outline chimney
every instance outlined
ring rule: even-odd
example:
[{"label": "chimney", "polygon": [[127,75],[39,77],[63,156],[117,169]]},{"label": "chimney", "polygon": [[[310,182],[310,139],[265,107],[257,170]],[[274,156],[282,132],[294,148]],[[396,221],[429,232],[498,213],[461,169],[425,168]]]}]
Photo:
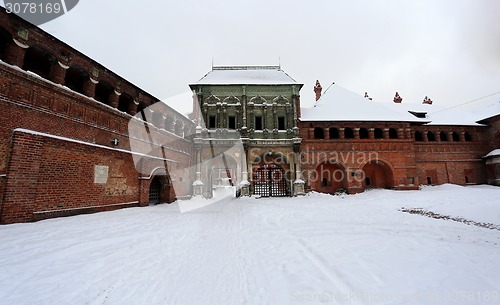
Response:
[{"label": "chimney", "polygon": [[372,100],[371,96],[370,98],[367,92],[365,92],[364,98],[369,98],[367,99]]},{"label": "chimney", "polygon": [[314,91],[316,95],[316,100],[317,102],[320,98],[322,93],[322,86],[320,84],[319,80],[317,80],[315,85],[314,87]]},{"label": "chimney", "polygon": [[401,103],[403,99],[401,98],[398,92],[396,92],[395,95],[394,100],[393,98],[394,103]]},{"label": "chimney", "polygon": [[426,96],[425,97],[423,101],[423,104],[427,104],[432,105],[433,101],[429,98]]}]

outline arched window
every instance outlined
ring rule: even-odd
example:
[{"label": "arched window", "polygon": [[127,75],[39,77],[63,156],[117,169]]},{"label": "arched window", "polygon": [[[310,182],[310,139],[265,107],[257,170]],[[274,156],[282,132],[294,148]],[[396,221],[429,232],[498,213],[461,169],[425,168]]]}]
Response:
[{"label": "arched window", "polygon": [[458,133],[457,132],[453,132],[452,135],[452,140],[456,142],[456,141],[460,141],[460,138]]},{"label": "arched window", "polygon": [[110,103],[109,98],[110,100],[110,96],[113,92],[114,95],[114,88],[108,83],[104,81],[100,81],[97,85],[96,83],[95,92],[95,99],[107,105],[111,104]]},{"label": "arched window", "polygon": [[432,131],[428,131],[427,134],[428,141],[436,141],[434,133]]},{"label": "arched window", "polygon": [[345,127],[344,134],[344,138],[349,139],[353,139],[354,137],[354,133],[352,128],[348,127],[346,129]]},{"label": "arched window", "polygon": [[389,131],[389,138],[392,139],[398,139],[398,133],[396,129],[394,128],[390,128]]},{"label": "arched window", "polygon": [[323,128],[319,127],[315,127],[314,130],[314,139],[324,139],[324,132]]},{"label": "arched window", "polygon": [[380,128],[375,128],[374,131],[374,138],[377,139],[383,139],[383,130]]},{"label": "arched window", "polygon": [[329,135],[330,139],[339,139],[340,137],[340,136],[338,128],[330,128],[329,131]]},{"label": "arched window", "polygon": [[466,133],[465,131],[464,136],[465,141],[472,141],[472,137],[471,133],[467,132]]},{"label": "arched window", "polygon": [[38,46],[34,46],[27,49],[24,60],[23,69],[27,71],[30,71],[37,74],[42,77],[48,79],[50,75],[51,66],[57,62],[56,57],[46,50]]},{"label": "arched window", "polygon": [[77,92],[82,93],[83,93],[83,87],[85,82],[89,80],[88,74],[82,69],[78,67],[71,67],[66,71],[65,82],[65,86]]},{"label": "arched window", "polygon": [[134,102],[133,104],[133,97],[126,93],[122,93],[120,96],[118,104],[118,110],[123,111],[121,112],[126,112],[131,115],[136,114],[131,112],[133,112],[133,106],[135,106]]},{"label": "arched window", "polygon": [[415,141],[423,141],[423,136],[421,132],[419,131],[415,131],[414,137],[415,139]]},{"label": "arched window", "polygon": [[441,131],[439,135],[440,137],[440,141],[448,141],[448,138],[446,132],[442,131]]},{"label": "arched window", "polygon": [[369,133],[367,128],[360,128],[359,133],[360,140],[361,139],[368,139],[369,137]]}]

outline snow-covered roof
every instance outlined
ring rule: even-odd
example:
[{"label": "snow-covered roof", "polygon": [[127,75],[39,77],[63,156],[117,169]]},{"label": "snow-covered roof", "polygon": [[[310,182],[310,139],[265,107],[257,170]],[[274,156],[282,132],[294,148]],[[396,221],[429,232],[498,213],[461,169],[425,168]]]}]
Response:
[{"label": "snow-covered roof", "polygon": [[485,157],[485,158],[489,157],[500,156],[500,149],[496,149],[488,153]]},{"label": "snow-covered roof", "polygon": [[427,125],[453,125],[476,126],[485,126],[477,122],[500,114],[500,92],[493,94],[479,99],[455,106],[448,107],[444,107],[433,104],[412,103],[404,102],[400,103],[384,102],[382,104],[391,109],[403,113],[411,112],[418,113],[425,113],[425,119],[422,119],[422,122],[427,121]]},{"label": "snow-covered roof", "polygon": [[220,67],[215,67],[197,82],[194,85],[240,85],[244,84],[249,85],[286,85],[297,84],[297,82],[286,73],[278,66],[218,66]]},{"label": "snow-covered roof", "polygon": [[[381,103],[377,103],[338,85],[335,84],[328,88],[317,102],[315,106],[310,108],[301,108],[301,121],[383,121],[390,122],[394,121],[421,122],[422,119],[417,118],[409,113],[399,112],[389,108]],[[423,122],[428,122],[428,120],[423,120]]]}]

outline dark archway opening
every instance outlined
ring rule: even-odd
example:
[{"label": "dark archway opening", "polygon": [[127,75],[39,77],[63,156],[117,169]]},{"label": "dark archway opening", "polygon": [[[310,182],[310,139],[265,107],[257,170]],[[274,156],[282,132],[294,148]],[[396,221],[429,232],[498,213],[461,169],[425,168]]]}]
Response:
[{"label": "dark archway opening", "polygon": [[324,132],[323,128],[319,127],[315,127],[314,130],[314,139],[324,139]]},{"label": "dark archway opening", "polygon": [[352,139],[354,138],[354,134],[353,129],[348,127],[344,129],[344,138],[348,139]]},{"label": "dark archway opening", "polygon": [[440,135],[440,141],[448,141],[447,134],[443,131],[441,131],[439,135]]},{"label": "dark archway opening", "polygon": [[11,34],[6,30],[4,28],[0,27],[0,60],[7,62],[6,59],[9,45],[13,42]]},{"label": "dark archway opening", "polygon": [[125,112],[131,115],[136,114],[131,112],[133,112],[132,105],[134,105],[132,96],[126,93],[122,93],[120,96],[118,104],[118,110],[124,112]]},{"label": "dark archway opening", "polygon": [[415,141],[423,141],[423,136],[421,132],[419,131],[415,131],[414,138],[415,136]]},{"label": "dark archway opening", "polygon": [[427,134],[428,141],[436,141],[434,133],[432,131],[428,131]]},{"label": "dark archway opening", "polygon": [[340,137],[340,136],[338,128],[330,128],[329,131],[329,135],[330,139],[339,139]]},{"label": "dark archway opening", "polygon": [[369,133],[367,128],[360,128],[359,133],[360,140],[361,139],[368,139],[369,137]]},{"label": "dark archway opening", "polygon": [[66,71],[65,82],[65,86],[66,86],[72,90],[77,91],[75,92],[83,93],[83,88],[86,81],[90,81],[89,78],[88,74],[82,69],[78,67],[71,67]]},{"label": "dark archway opening", "polygon": [[389,131],[389,138],[392,139],[398,139],[398,133],[396,129],[394,128],[390,128]]},{"label": "dark archway opening", "polygon": [[53,64],[55,64],[57,60],[56,57],[46,50],[37,46],[29,47],[26,52],[22,69],[33,72],[46,79],[48,79],[50,75],[50,71]]},{"label": "dark archway opening", "polygon": [[374,138],[377,139],[383,139],[383,130],[380,128],[375,128],[374,131]]},{"label": "dark archway opening", "polygon": [[110,105],[110,96],[113,92],[114,95],[114,88],[108,83],[104,81],[100,81],[97,85],[96,83],[95,92],[95,99],[98,101],[107,105]]}]

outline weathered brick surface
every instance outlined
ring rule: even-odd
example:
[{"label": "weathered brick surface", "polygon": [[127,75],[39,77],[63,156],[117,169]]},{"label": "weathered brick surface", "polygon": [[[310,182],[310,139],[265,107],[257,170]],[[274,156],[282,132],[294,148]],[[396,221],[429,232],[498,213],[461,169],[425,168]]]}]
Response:
[{"label": "weathered brick surface", "polygon": [[[414,189],[420,184],[434,184],[453,183],[462,185],[482,183],[486,182],[484,161],[480,158],[488,152],[488,133],[492,129],[485,127],[461,126],[420,126],[408,124],[392,124],[361,122],[301,122],[299,126],[301,135],[304,139],[302,146],[303,169],[312,170],[326,166],[327,163],[336,164],[344,171],[347,178],[352,177],[350,171],[363,170],[364,174],[369,177],[373,187],[387,187],[399,189]],[[315,190],[332,192],[340,187],[345,188],[350,192],[358,192],[367,187],[367,180],[361,181],[354,180],[338,183],[330,183],[325,186],[320,180],[310,181],[306,178],[307,186]],[[330,128],[344,129],[353,128],[354,138],[346,139],[340,131],[341,137],[337,139],[330,139]],[[360,139],[358,128],[372,129],[377,128],[384,130],[383,138],[375,139],[371,130],[368,139]],[[426,133],[430,131],[435,134],[435,141],[429,141],[426,137],[421,141],[416,141],[414,136],[416,131]],[[389,128],[395,128],[398,132],[398,139],[389,139],[385,131]],[[324,139],[315,139],[314,128],[322,128]],[[378,160],[381,166],[367,165],[366,159]],[[439,135],[442,131],[446,133],[446,138],[441,139]],[[454,139],[452,132],[456,133]]]},{"label": "weathered brick surface", "polygon": [[[137,202],[139,206],[147,204],[149,199],[149,186],[155,175],[162,175],[163,191],[162,200],[171,202],[178,196],[184,197],[190,194],[189,178],[177,186],[175,193],[169,185],[181,175],[189,176],[192,153],[191,141],[182,138],[193,131],[193,123],[156,98],[49,34],[0,8],[0,106],[3,110],[0,114],[0,223],[31,221],[51,217],[129,206],[128,202]],[[105,185],[93,184],[93,165],[110,165],[110,178]],[[20,128],[88,143],[78,143],[13,130]],[[134,149],[156,158],[145,157],[141,160],[126,152],[131,150],[131,139],[135,144]],[[87,144],[96,144],[125,151],[107,150]],[[22,38],[18,33],[25,30],[29,34]],[[132,118],[136,112],[139,119]],[[168,170],[160,172],[158,167]]]}]

